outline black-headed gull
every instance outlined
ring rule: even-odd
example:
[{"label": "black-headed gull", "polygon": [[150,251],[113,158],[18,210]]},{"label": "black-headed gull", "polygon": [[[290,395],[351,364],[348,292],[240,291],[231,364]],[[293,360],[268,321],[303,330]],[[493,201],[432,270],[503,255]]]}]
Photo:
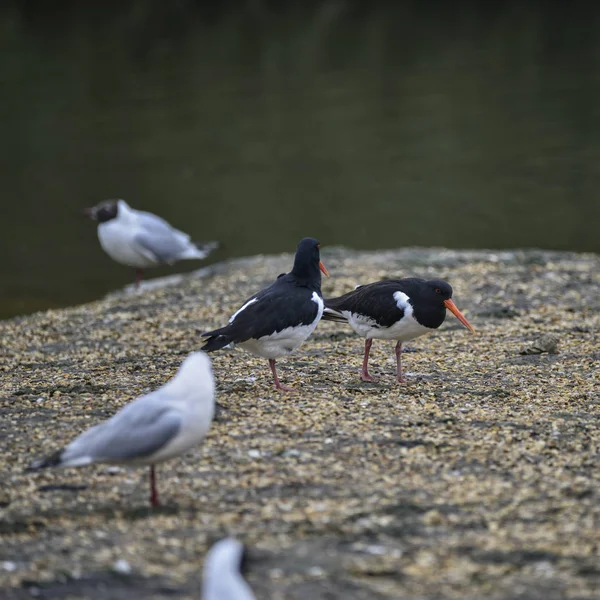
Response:
[{"label": "black-headed gull", "polygon": [[280,384],[276,370],[276,359],[288,355],[300,347],[315,329],[323,313],[324,304],[321,292],[321,272],[330,275],[320,259],[319,242],[312,238],[303,238],[298,245],[293,267],[291,273],[279,275],[275,282],[245,301],[243,305],[230,317],[228,326],[201,334],[209,339],[201,349],[207,352],[218,350],[232,343],[236,344],[252,354],[268,359],[277,390],[294,391]]},{"label": "black-headed gull", "polygon": [[242,575],[244,554],[244,546],[236,539],[229,537],[219,541],[212,546],[205,559],[203,573],[202,600],[255,600],[254,594]]},{"label": "black-headed gull", "polygon": [[50,467],[76,467],[97,463],[150,465],[151,503],[154,507],[159,503],[156,487],[155,464],[180,455],[199,443],[207,433],[213,418],[215,405],[215,385],[209,356],[201,352],[194,352],[185,359],[174,376],[160,388],[136,399],[124,407],[108,420],[92,427],[80,435],[65,447],[48,457],[35,461],[28,470],[35,470]]},{"label": "black-headed gull", "polygon": [[189,235],[174,228],[162,218],[148,212],[133,209],[122,199],[105,201],[91,208],[85,209],[84,214],[98,222],[97,232],[101,247],[115,261],[136,269],[136,287],[140,284],[144,269],[165,264],[171,265],[180,260],[195,259],[204,259],[218,246],[218,242],[193,243]]},{"label": "black-headed gull", "polygon": [[445,319],[447,309],[451,311],[465,327],[472,331],[472,327],[456,306],[452,300],[453,290],[449,283],[441,280],[428,280],[417,278],[405,278],[385,280],[361,286],[339,297],[325,300],[325,308],[323,319],[348,323],[358,334],[365,337],[365,346],[361,377],[365,381],[376,381],[368,372],[369,354],[373,339],[396,340],[397,378],[398,382],[404,382],[401,365],[402,343],[413,339],[440,327]]}]

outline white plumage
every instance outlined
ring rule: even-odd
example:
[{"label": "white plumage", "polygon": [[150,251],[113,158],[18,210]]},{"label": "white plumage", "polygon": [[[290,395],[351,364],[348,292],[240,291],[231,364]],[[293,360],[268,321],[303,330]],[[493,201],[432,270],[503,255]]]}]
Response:
[{"label": "white plumage", "polygon": [[120,199],[116,202],[118,209],[116,217],[104,222],[100,222],[98,226],[98,237],[102,248],[112,259],[122,264],[136,268],[146,268],[166,264],[172,264],[180,260],[206,258],[212,248],[200,248],[195,245],[188,234],[176,229],[163,219],[151,213],[132,209],[124,200]]},{"label": "white plumage", "polygon": [[240,541],[231,538],[225,538],[214,544],[208,553],[204,563],[202,595],[202,600],[256,600],[250,587],[241,574],[240,567],[243,556],[244,548]]},{"label": "white plumage", "polygon": [[411,340],[431,331],[430,328],[423,326],[415,319],[413,307],[409,300],[408,295],[401,291],[397,291],[392,295],[399,309],[404,311],[404,317],[400,320],[388,327],[379,327],[375,320],[364,315],[346,310],[338,311],[345,317],[352,328],[360,335],[368,339],[376,339],[393,340],[403,342]]},{"label": "white plumage", "polygon": [[[80,435],[62,450],[49,457],[34,462],[30,468],[35,469],[49,467],[75,467],[95,463],[151,465],[170,459],[183,453],[200,443],[207,433],[213,418],[215,402],[215,385],[210,360],[204,352],[194,352],[186,358],[173,378],[158,389],[131,402],[106,421],[92,427]],[[157,503],[153,472],[152,471],[153,504]]]}]

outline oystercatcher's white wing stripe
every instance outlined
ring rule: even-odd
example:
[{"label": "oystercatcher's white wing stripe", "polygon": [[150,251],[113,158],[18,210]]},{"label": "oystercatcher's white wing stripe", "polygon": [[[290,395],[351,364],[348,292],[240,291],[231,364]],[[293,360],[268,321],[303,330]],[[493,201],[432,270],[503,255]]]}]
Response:
[{"label": "oystercatcher's white wing stripe", "polygon": [[231,324],[239,314],[252,304],[257,302],[259,300],[256,298],[252,298],[233,314],[229,320],[230,325]]},{"label": "oystercatcher's white wing stripe", "polygon": [[315,292],[313,291],[312,297],[312,301],[316,303],[318,307],[318,313],[314,323],[316,327],[316,325],[321,318],[324,310],[324,302],[321,296],[320,296]]},{"label": "oystercatcher's white wing stripe", "polygon": [[388,329],[386,339],[394,339],[403,342],[413,339],[431,331],[431,329],[426,327],[418,322],[414,315],[414,308],[411,303],[408,295],[401,291],[397,291],[392,295],[396,301],[398,308],[404,311],[404,315],[399,321],[395,323]]},{"label": "oystercatcher's white wing stripe", "polygon": [[413,309],[412,305],[409,300],[409,296],[401,291],[396,291],[393,295],[394,300],[395,300],[397,305],[400,310],[404,311],[406,317],[412,315]]}]

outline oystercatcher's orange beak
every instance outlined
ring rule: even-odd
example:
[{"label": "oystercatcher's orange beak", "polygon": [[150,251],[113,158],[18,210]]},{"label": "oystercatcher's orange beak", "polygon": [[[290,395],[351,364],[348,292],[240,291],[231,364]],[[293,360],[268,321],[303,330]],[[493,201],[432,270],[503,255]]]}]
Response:
[{"label": "oystercatcher's orange beak", "polygon": [[451,299],[444,300],[445,307],[452,312],[461,323],[472,332],[474,332],[474,329],[460,311]]},{"label": "oystercatcher's orange beak", "polygon": [[320,261],[319,262],[319,267],[322,273],[328,277],[330,276],[330,275],[327,269],[324,264]]}]

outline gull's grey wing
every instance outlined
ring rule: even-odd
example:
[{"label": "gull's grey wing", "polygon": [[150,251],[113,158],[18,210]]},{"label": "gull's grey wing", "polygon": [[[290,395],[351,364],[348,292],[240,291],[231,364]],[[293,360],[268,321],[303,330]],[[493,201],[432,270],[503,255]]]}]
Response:
[{"label": "gull's grey wing", "polygon": [[184,253],[189,249],[189,241],[184,238],[175,231],[157,232],[144,230],[134,236],[134,242],[140,246],[145,251],[150,253],[152,258],[161,262],[168,263],[175,261]]},{"label": "gull's grey wing", "polygon": [[180,431],[182,424],[181,413],[165,402],[164,398],[155,392],[128,405],[106,422],[90,428],[67,446],[61,458],[61,462],[66,465],[88,456],[91,462],[112,461],[132,461],[150,456],[170,442]]},{"label": "gull's grey wing", "polygon": [[149,233],[151,232],[158,235],[165,235],[170,234],[181,238],[185,241],[189,241],[191,239],[189,235],[173,227],[165,220],[158,216],[148,212],[142,211],[137,211],[138,221],[139,226],[145,231]]}]

